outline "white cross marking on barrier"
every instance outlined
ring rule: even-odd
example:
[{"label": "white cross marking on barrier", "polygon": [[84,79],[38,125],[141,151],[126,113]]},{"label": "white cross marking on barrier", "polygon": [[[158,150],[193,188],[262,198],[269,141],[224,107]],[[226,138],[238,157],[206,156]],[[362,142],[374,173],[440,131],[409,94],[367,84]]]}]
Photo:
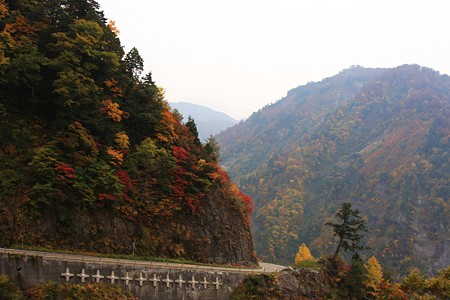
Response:
[{"label": "white cross marking on barrier", "polygon": [[195,278],[193,274],[192,276],[192,280],[188,281],[188,283],[192,285],[192,288],[195,288],[195,284],[200,283],[196,281],[195,282]]},{"label": "white cross marking on barrier", "polygon": [[130,278],[132,277],[129,277],[129,274],[130,273],[126,272],[125,277],[120,278],[125,281],[125,285],[127,286],[129,285],[129,281],[134,279]]},{"label": "white cross marking on barrier", "polygon": [[216,277],[216,282],[213,282],[214,285],[216,285],[216,289],[219,289],[219,286],[223,284],[220,282],[219,281],[218,277]]},{"label": "white cross marking on barrier", "polygon": [[104,276],[100,275],[100,270],[97,270],[96,275],[92,275],[92,278],[94,278],[97,284],[98,283],[99,283],[100,280],[104,278]]},{"label": "white cross marking on barrier", "polygon": [[142,273],[139,273],[139,277],[135,279],[138,281],[139,281],[139,285],[142,286],[143,282],[148,280],[144,277],[142,277]]},{"label": "white cross marking on barrier", "polygon": [[187,281],[185,281],[183,280],[181,274],[179,275],[179,279],[174,281],[178,283],[180,288],[183,286],[181,285]]},{"label": "white cross marking on barrier", "polygon": [[167,274],[166,279],[161,280],[166,283],[167,288],[171,287],[170,286],[170,283],[174,281],[169,278],[169,274]]},{"label": "white cross marking on barrier", "polygon": [[77,274],[77,277],[80,277],[82,283],[86,282],[85,281],[85,278],[87,278],[90,276],[86,274],[85,273],[85,269],[82,269],[82,272],[79,274]]},{"label": "white cross marking on barrier", "polygon": [[207,289],[207,285],[210,283],[206,280],[206,277],[203,278],[205,279],[201,282],[199,283],[203,284],[205,289]]},{"label": "white cross marking on barrier", "polygon": [[110,276],[107,276],[108,280],[109,278],[111,282],[111,284],[114,284],[115,279],[120,279],[120,277],[114,275],[114,271],[112,271]]},{"label": "white cross marking on barrier", "polygon": [[149,278],[148,280],[153,282],[153,286],[155,287],[157,286],[157,282],[159,282],[162,280],[158,278],[157,277],[155,273],[153,277],[154,278]]},{"label": "white cross marking on barrier", "polygon": [[72,273],[70,273],[69,268],[66,268],[66,269],[65,273],[61,273],[61,276],[64,277],[65,277],[65,281],[68,282],[71,276],[72,277],[75,275]]}]

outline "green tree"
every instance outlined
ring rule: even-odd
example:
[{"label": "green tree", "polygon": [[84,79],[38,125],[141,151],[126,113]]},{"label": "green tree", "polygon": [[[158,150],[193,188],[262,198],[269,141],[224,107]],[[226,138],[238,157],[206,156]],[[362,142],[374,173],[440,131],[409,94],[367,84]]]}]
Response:
[{"label": "green tree", "polygon": [[353,259],[349,272],[345,276],[340,284],[338,289],[339,299],[349,299],[353,300],[366,299],[366,287],[364,283],[367,279],[367,271],[362,262]]},{"label": "green tree", "polygon": [[101,95],[105,80],[110,79],[118,69],[120,64],[118,53],[106,51],[107,42],[103,40],[104,28],[95,22],[80,19],[75,21],[70,27],[68,31],[53,33],[54,42],[48,45],[54,58],[49,63],[50,69],[55,72],[55,78],[51,84],[55,98],[52,107],[56,114],[59,122],[58,127],[65,127],[76,120],[81,121],[89,128],[97,125],[102,103]]},{"label": "green tree", "polygon": [[19,287],[19,284],[15,281],[8,277],[4,275],[0,275],[0,299],[11,300],[18,300],[25,299]]},{"label": "green tree", "polygon": [[205,156],[208,161],[217,162],[220,160],[220,147],[215,137],[211,135],[211,136],[206,139],[204,149]]},{"label": "green tree", "polygon": [[126,72],[132,75],[133,79],[137,81],[140,77],[144,67],[144,61],[139,52],[134,46],[126,55],[124,59],[125,68]]},{"label": "green tree", "polygon": [[409,272],[409,274],[404,278],[403,279],[402,286],[403,290],[404,290],[410,293],[424,294],[426,292],[427,288],[427,277],[422,275],[421,274],[420,270],[416,268],[412,268]]},{"label": "green tree", "polygon": [[201,144],[200,140],[199,140],[197,127],[194,120],[190,115],[188,118],[188,120],[185,125],[187,126],[189,130],[192,134],[194,139],[194,143],[195,145],[200,146]]},{"label": "green tree", "polygon": [[353,260],[361,261],[358,252],[359,251],[367,248],[363,246],[360,243],[363,236],[362,232],[368,232],[366,222],[361,216],[361,212],[355,209],[352,209],[351,203],[342,203],[341,208],[336,214],[336,216],[340,221],[337,223],[328,222],[324,225],[331,226],[333,229],[334,233],[339,239],[338,245],[334,253],[333,258],[335,259],[339,253],[340,249],[342,248],[346,251],[351,251],[353,254]]}]

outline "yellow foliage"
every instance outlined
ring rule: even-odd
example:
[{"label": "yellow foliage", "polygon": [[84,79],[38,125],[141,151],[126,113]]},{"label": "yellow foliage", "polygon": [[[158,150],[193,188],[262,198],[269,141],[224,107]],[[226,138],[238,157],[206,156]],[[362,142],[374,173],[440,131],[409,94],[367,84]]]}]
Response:
[{"label": "yellow foliage", "polygon": [[314,258],[310,252],[310,251],[306,245],[303,242],[301,246],[300,246],[298,251],[295,256],[295,263],[298,263],[304,260],[314,260]]},{"label": "yellow foliage", "polygon": [[129,138],[125,132],[119,132],[118,134],[117,132],[115,139],[115,143],[117,144],[118,148],[123,150],[128,149],[130,144],[129,139]]},{"label": "yellow foliage", "polygon": [[375,293],[379,291],[379,287],[382,280],[383,273],[382,272],[382,268],[375,256],[373,256],[368,259],[367,265],[366,263],[365,267],[368,273],[366,282],[366,286],[372,289]]}]

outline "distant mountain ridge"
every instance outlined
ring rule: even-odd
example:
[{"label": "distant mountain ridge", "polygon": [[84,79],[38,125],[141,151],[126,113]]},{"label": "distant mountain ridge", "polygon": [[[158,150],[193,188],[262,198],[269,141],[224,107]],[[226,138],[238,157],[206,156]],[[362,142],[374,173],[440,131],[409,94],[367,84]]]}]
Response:
[{"label": "distant mountain ridge", "polygon": [[255,200],[253,235],[258,255],[264,260],[290,263],[300,243],[305,242],[316,256],[332,252],[333,238],[329,228],[323,224],[330,220],[342,202],[351,202],[367,216],[370,232],[367,236],[367,243],[372,248],[366,255],[374,254],[392,273],[403,273],[413,265],[431,273],[450,264],[448,252],[450,245],[449,219],[450,211],[450,80],[448,76],[416,65],[406,65],[391,69],[370,69],[359,67],[347,69],[332,77],[292,89],[282,100],[255,113],[247,120],[223,132],[217,137],[221,148],[222,163],[238,186]]},{"label": "distant mountain ridge", "polygon": [[228,128],[236,124],[238,121],[226,114],[212,109],[208,107],[196,104],[185,102],[168,102],[172,109],[177,109],[183,116],[185,122],[190,115],[194,119],[197,126],[198,131],[200,140],[203,141],[211,135],[215,135]]}]

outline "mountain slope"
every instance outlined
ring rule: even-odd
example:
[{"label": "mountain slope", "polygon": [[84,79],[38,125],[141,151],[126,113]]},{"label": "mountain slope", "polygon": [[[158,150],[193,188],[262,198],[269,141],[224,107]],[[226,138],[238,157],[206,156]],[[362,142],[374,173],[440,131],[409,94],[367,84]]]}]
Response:
[{"label": "mountain slope", "polygon": [[170,110],[161,88],[157,87],[149,74],[142,76],[143,60],[135,48],[125,55],[113,23],[107,24],[97,3],[93,0],[39,1],[30,5],[29,1],[1,1],[0,42],[0,246],[18,245],[59,249],[145,255],[188,259],[213,263],[256,264],[247,215],[251,209],[251,200],[240,192],[217,163],[217,150],[214,144],[200,142],[193,124],[183,124],[180,116]]},{"label": "mountain slope", "polygon": [[185,123],[190,115],[195,121],[198,131],[200,140],[203,141],[212,135],[215,135],[237,123],[237,120],[236,120],[224,113],[216,111],[204,106],[185,102],[168,102],[172,109],[177,109],[184,117]]},{"label": "mountain slope", "polygon": [[299,244],[306,242],[316,255],[333,252],[332,233],[323,224],[331,219],[341,202],[350,201],[367,216],[370,227],[367,242],[384,266],[400,274],[413,265],[431,272],[450,264],[450,259],[445,249],[449,247],[450,237],[448,224],[450,185],[449,143],[450,133],[450,79],[431,70],[412,65],[389,69],[376,69],[352,68],[317,83],[310,83],[290,91],[286,98],[254,114],[246,121],[220,134],[217,139],[221,145],[223,163],[237,184],[255,200],[253,233],[258,254],[264,259],[291,262]]}]

